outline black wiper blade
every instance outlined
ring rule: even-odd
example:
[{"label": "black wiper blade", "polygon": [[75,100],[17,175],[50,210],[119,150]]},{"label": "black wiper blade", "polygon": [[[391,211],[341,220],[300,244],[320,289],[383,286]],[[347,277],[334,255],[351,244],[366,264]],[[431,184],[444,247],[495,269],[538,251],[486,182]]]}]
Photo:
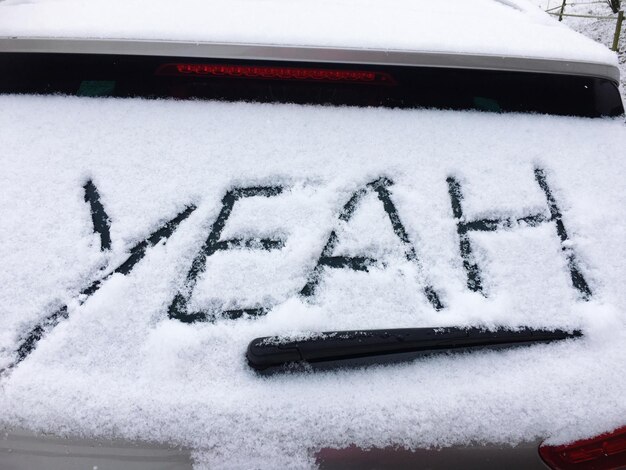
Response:
[{"label": "black wiper blade", "polygon": [[292,340],[279,337],[256,338],[249,344],[246,355],[249,365],[259,372],[282,370],[297,365],[316,368],[325,368],[341,366],[368,365],[408,360],[424,355],[483,349],[493,349],[550,342],[573,338],[582,337],[581,331],[548,330],[525,328],[514,330],[500,329],[491,331],[477,328],[438,327],[440,328],[421,328],[328,332],[312,335],[302,339]]}]

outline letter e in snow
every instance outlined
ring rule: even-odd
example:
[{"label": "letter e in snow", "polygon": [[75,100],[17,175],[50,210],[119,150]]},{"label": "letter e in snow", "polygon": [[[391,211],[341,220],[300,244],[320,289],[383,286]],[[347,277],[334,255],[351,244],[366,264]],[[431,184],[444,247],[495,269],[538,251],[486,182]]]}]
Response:
[{"label": "letter e in snow", "polygon": [[[195,257],[187,274],[184,290],[178,291],[168,309],[168,317],[188,323],[214,319],[215,315],[210,316],[205,312],[188,312],[187,305],[199,276],[205,271],[208,258],[218,251],[242,248],[260,247],[266,250],[281,249],[284,245],[284,240],[266,239],[240,239],[220,240],[222,232],[237,200],[244,198],[256,196],[272,197],[282,193],[282,187],[257,186],[257,187],[236,188],[228,191],[222,200],[222,207],[203,246]],[[265,313],[264,308],[253,308],[223,311],[220,316],[230,318],[236,318],[246,315],[256,316]]]}]

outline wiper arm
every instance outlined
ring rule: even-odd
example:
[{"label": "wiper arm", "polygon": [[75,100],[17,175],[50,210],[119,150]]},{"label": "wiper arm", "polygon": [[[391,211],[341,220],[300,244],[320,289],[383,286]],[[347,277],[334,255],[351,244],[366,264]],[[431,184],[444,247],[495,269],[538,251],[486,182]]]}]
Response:
[{"label": "wiper arm", "polygon": [[281,370],[290,365],[310,366],[314,368],[376,364],[408,360],[424,355],[481,349],[494,349],[556,341],[583,336],[580,331],[547,330],[526,328],[515,330],[502,329],[491,331],[475,328],[443,327],[445,328],[421,328],[326,332],[300,339],[292,340],[276,337],[255,338],[249,345],[246,354],[249,365],[254,369],[261,372]]}]

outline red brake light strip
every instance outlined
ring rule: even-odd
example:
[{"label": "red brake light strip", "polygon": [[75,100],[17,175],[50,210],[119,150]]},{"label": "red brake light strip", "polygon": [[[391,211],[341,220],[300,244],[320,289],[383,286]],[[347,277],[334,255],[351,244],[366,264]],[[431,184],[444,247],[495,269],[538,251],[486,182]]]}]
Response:
[{"label": "red brake light strip", "polygon": [[273,80],[314,81],[321,82],[374,84],[391,85],[395,84],[395,80],[388,73],[372,71],[331,69],[256,65],[203,64],[193,63],[168,63],[160,66],[157,70],[156,75],[192,76],[201,77],[230,78],[239,78]]}]

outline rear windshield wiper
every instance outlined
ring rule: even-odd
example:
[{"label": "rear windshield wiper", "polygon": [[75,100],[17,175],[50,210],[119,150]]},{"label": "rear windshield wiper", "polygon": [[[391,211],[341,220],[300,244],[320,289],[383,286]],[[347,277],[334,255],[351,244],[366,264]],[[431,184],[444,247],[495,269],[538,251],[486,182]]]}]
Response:
[{"label": "rear windshield wiper", "polygon": [[272,372],[289,368],[326,368],[346,366],[379,364],[413,359],[418,356],[481,349],[494,349],[556,341],[583,336],[580,331],[547,330],[524,328],[516,330],[501,329],[493,331],[475,328],[442,327],[444,328],[422,328],[325,332],[294,340],[277,337],[256,338],[249,344],[246,356],[250,366],[258,372]]}]

